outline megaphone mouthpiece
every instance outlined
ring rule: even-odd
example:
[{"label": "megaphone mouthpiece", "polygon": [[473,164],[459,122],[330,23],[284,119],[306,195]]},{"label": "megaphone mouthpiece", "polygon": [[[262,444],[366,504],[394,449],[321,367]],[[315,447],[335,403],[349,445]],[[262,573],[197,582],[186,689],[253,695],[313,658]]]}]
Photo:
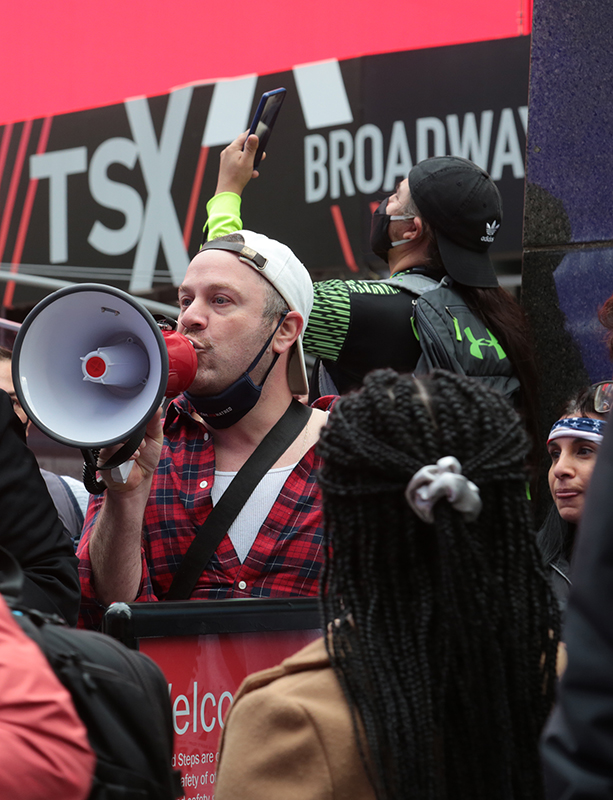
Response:
[{"label": "megaphone mouthpiece", "polygon": [[146,353],[132,338],[128,338],[124,343],[106,347],[100,347],[81,358],[82,366],[83,380],[125,388],[132,388],[146,383],[149,370],[149,360]]}]

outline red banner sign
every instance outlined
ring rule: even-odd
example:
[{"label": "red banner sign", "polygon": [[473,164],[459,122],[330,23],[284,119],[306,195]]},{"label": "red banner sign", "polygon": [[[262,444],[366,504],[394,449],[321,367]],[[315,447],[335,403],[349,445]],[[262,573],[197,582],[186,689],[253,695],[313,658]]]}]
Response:
[{"label": "red banner sign", "polygon": [[300,630],[257,633],[248,633],[140,639],[140,650],[148,655],[160,666],[168,680],[175,735],[174,765],[182,770],[182,783],[185,792],[184,800],[212,800],[218,759],[218,743],[227,711],[240,684],[248,674],[276,665],[320,635],[318,630]]}]

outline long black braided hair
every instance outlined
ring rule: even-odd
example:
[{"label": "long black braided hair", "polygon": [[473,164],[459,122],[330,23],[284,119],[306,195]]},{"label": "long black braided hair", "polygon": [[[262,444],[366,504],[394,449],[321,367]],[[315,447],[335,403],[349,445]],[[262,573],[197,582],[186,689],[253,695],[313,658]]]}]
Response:
[{"label": "long black braided hair", "polygon": [[[328,552],[322,580],[321,601],[330,632],[328,652],[353,713],[358,745],[379,800],[447,800],[456,799],[536,800],[543,796],[537,739],[553,702],[559,615],[537,547],[526,491],[525,457],[530,445],[517,414],[500,395],[476,381],[439,370],[419,379],[382,369],[368,375],[361,390],[338,400],[318,446],[325,463],[320,473]],[[433,526],[423,522],[412,512],[404,496],[407,483],[417,470],[451,454],[462,463],[463,474],[479,486],[483,507],[477,521],[469,523],[444,500],[435,504]]]}]

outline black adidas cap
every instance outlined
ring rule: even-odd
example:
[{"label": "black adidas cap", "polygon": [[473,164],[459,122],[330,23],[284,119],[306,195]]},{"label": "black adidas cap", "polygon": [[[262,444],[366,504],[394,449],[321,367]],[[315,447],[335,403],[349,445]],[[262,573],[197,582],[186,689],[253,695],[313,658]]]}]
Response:
[{"label": "black adidas cap", "polygon": [[497,187],[486,172],[468,160],[453,156],[431,157],[420,162],[411,170],[408,177],[410,193],[423,217],[434,230],[443,264],[450,277],[463,285],[486,288],[499,286],[488,252],[502,220],[502,201]]}]

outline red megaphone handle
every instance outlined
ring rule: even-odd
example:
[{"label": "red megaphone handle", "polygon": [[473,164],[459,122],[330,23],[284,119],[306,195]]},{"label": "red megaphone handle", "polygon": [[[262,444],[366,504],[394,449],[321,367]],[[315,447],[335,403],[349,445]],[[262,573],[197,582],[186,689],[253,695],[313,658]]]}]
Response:
[{"label": "red megaphone handle", "polygon": [[189,388],[195,379],[198,364],[196,352],[191,342],[183,335],[175,331],[162,331],[168,352],[169,362],[169,370],[168,381],[165,396],[173,398]]}]

